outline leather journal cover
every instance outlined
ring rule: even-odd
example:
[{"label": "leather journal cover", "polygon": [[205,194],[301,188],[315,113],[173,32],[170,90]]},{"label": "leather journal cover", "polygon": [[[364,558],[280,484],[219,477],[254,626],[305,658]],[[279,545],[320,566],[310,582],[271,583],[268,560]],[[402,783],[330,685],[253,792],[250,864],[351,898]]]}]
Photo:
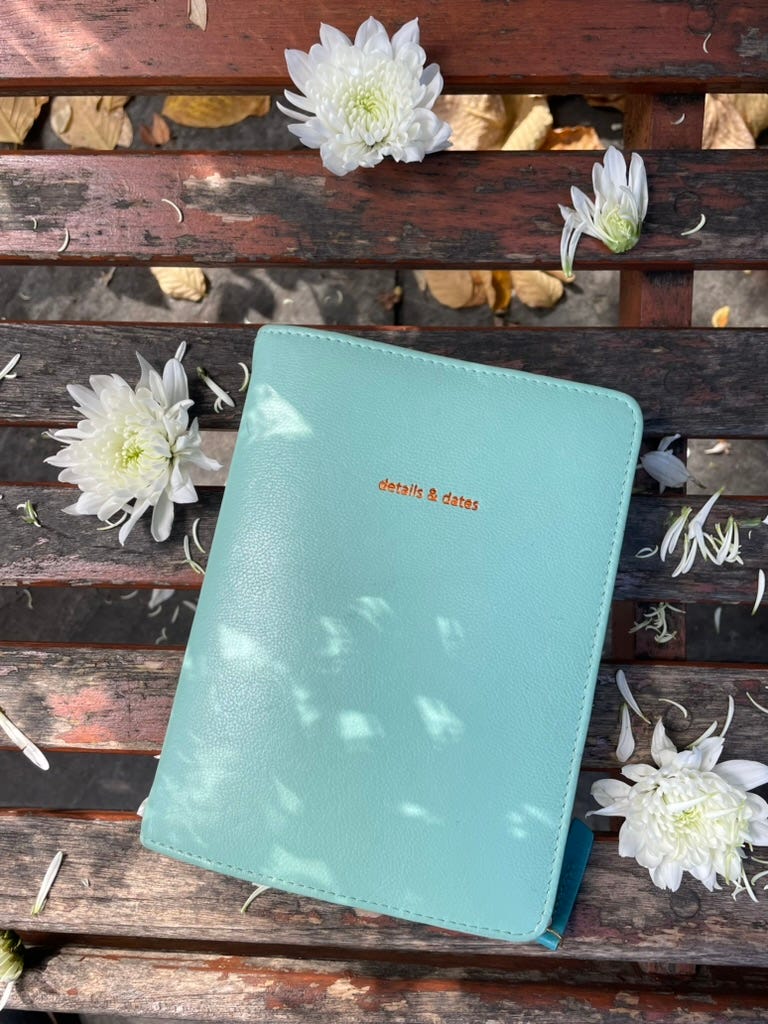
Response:
[{"label": "leather journal cover", "polygon": [[459,931],[515,941],[529,941],[545,933],[552,915],[641,433],[641,415],[633,400],[617,392],[308,329],[268,326],[258,334],[240,431],[156,779],[144,813],[141,842],[157,852],[266,886]]}]

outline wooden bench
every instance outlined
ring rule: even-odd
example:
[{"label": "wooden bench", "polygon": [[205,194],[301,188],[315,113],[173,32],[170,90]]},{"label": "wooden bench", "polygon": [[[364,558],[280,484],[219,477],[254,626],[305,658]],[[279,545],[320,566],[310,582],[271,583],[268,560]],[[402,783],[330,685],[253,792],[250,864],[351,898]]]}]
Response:
[{"label": "wooden bench", "polygon": [[[650,209],[639,246],[617,257],[589,238],[579,245],[576,268],[621,270],[621,324],[614,328],[359,328],[354,331],[401,345],[615,387],[635,395],[644,411],[649,446],[663,436],[768,437],[768,329],[691,329],[693,271],[704,269],[768,269],[768,151],[700,151],[705,92],[759,91],[768,88],[768,7],[760,0],[598,0],[582,5],[564,0],[410,5],[391,0],[380,10],[330,0],[319,7],[210,0],[206,33],[188,24],[183,3],[98,0],[75,5],[39,0],[10,0],[3,12],[1,93],[22,94],[279,91],[287,84],[283,47],[309,48],[321,19],[350,32],[372,12],[392,30],[418,13],[427,57],[440,63],[450,92],[625,93],[625,148],[643,152],[650,184]],[[599,837],[565,942],[557,953],[464,936],[270,891],[241,915],[250,886],[158,857],[140,848],[135,814],[66,811],[0,810],[0,927],[17,929],[30,949],[28,966],[9,1004],[22,1009],[261,1021],[651,1021],[768,1021],[768,893],[755,902],[685,880],[675,894],[655,890],[646,871],[617,856],[615,829]],[[316,152],[3,152],[0,156],[0,260],[6,263],[212,266],[553,268],[559,265],[560,213],[573,183],[587,189],[595,154],[575,152],[444,153],[406,167],[389,163],[339,180],[323,172]],[[615,595],[613,646],[605,653],[584,760],[586,770],[617,774],[617,667],[624,665],[638,700],[656,713],[662,696],[687,704],[693,718],[685,730],[670,716],[671,733],[684,744],[722,716],[729,693],[737,702],[729,756],[766,760],[766,720],[749,705],[768,681],[765,666],[686,662],[684,623],[677,641],[643,656],[627,638],[641,602],[752,604],[758,566],[768,567],[768,529],[755,529],[744,566],[703,566],[675,579],[657,559],[635,559],[638,549],[658,543],[669,511],[681,508],[681,495],[645,487],[634,497]],[[181,657],[177,648],[4,643],[0,665],[0,702],[12,719],[48,751],[153,754],[161,744]],[[0,384],[0,426],[69,426],[74,418],[64,384],[104,371],[135,379],[135,349],[159,366],[184,339],[216,380],[236,393],[255,332],[251,327],[0,322],[0,362],[20,351],[19,380]],[[197,589],[200,579],[179,559],[180,540],[198,515],[210,537],[221,495],[205,489],[197,506],[179,507],[172,542],[157,546],[142,522],[122,550],[113,533],[96,533],[94,520],[60,514],[72,498],[63,485],[33,485],[23,480],[0,484],[4,585]],[[67,857],[44,913],[29,913],[45,867],[59,848]],[[721,499],[723,515],[764,516],[768,498],[731,496]],[[192,382],[202,427],[235,427],[238,418],[213,416],[211,395]],[[31,498],[44,529],[28,527],[14,508]],[[638,760],[649,760],[650,729],[636,726]],[[162,198],[184,210],[182,224]],[[703,214],[705,229],[685,236]]]}]

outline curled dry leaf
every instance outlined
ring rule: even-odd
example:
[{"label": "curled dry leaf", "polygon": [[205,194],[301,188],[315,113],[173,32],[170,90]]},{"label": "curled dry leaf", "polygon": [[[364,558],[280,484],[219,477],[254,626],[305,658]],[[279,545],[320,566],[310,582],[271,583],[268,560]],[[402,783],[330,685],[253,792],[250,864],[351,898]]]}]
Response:
[{"label": "curled dry leaf", "polygon": [[742,115],[734,104],[731,97],[726,94],[707,94],[705,102],[702,149],[755,149],[755,140]]},{"label": "curled dry leaf", "polygon": [[465,151],[488,150],[535,150],[539,147],[552,123],[552,116],[546,99],[541,96],[452,95],[440,97],[434,107],[436,115],[452,126],[452,149]]},{"label": "curled dry leaf", "polygon": [[768,93],[759,93],[757,94],[727,94],[726,99],[731,102],[741,116],[750,132],[755,138],[768,127]]},{"label": "curled dry leaf", "polygon": [[206,279],[202,271],[195,267],[163,267],[161,268],[150,268],[159,285],[163,292],[173,298],[198,302],[205,296],[207,289]]},{"label": "curled dry leaf", "polygon": [[595,107],[610,107],[624,112],[626,105],[626,97],[622,94],[592,94],[585,97],[589,105]]},{"label": "curled dry leaf", "polygon": [[511,271],[511,281],[514,295],[527,306],[533,308],[550,308],[557,304],[562,296],[564,288],[562,274],[554,274],[542,271],[534,270],[530,271]]},{"label": "curled dry leaf", "polygon": [[50,124],[58,137],[71,146],[102,150],[111,150],[118,146],[129,147],[133,137],[132,125],[124,110],[124,106],[130,97],[126,96],[68,96],[53,98],[51,105]]},{"label": "curled dry leaf", "polygon": [[591,126],[574,126],[551,129],[547,134],[541,147],[544,150],[600,150],[604,148],[595,129]]},{"label": "curled dry leaf", "polygon": [[140,125],[140,135],[142,140],[146,145],[161,146],[170,141],[171,136],[170,129],[166,120],[160,115],[155,112],[150,125],[144,124]]},{"label": "curled dry leaf", "polygon": [[505,96],[503,99],[509,122],[509,131],[502,147],[504,151],[529,151],[539,149],[553,123],[552,115],[546,98],[538,95],[524,95],[522,96]]},{"label": "curled dry leaf", "polygon": [[711,322],[713,327],[718,328],[723,328],[728,326],[731,311],[730,307],[726,305],[719,308],[712,314]]},{"label": "curled dry leaf", "polygon": [[188,0],[188,15],[190,22],[203,30],[207,28],[207,0]]},{"label": "curled dry leaf", "polygon": [[233,125],[242,121],[249,116],[262,116],[268,113],[270,106],[270,97],[261,95],[201,96],[168,96],[165,100],[162,110],[163,115],[176,123],[189,127],[217,128]]},{"label": "curled dry leaf", "polygon": [[494,281],[494,276],[509,275],[508,272],[455,270],[429,270],[423,272],[423,279],[433,296],[444,305],[454,309],[480,306],[487,303],[494,311],[503,299],[505,288],[500,280],[498,288]]},{"label": "curled dry leaf", "polygon": [[0,100],[0,142],[20,144],[24,141],[42,106],[48,100],[48,96],[25,96],[23,97],[5,97]]}]

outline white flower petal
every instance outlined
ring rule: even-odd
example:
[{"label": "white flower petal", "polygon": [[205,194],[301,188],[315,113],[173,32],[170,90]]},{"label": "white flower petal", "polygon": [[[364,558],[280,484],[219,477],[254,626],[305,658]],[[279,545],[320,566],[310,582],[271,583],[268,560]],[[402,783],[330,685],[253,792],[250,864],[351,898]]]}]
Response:
[{"label": "white flower petal", "polygon": [[756,595],[751,614],[755,615],[763,599],[766,582],[765,573],[762,568],[758,570],[757,587]]},{"label": "white flower petal", "polygon": [[677,749],[668,737],[661,718],[659,719],[654,729],[651,744],[651,750],[652,758],[659,767],[664,767],[677,755]]},{"label": "white flower petal", "polygon": [[351,47],[353,44],[347,35],[334,27],[325,23],[321,23],[319,32],[322,47],[327,50],[332,50],[338,47]]},{"label": "white flower petal", "polygon": [[624,702],[621,709],[621,726],[619,739],[616,750],[616,756],[619,761],[626,762],[633,754],[635,747],[635,742],[632,730],[631,722],[628,705]]},{"label": "white flower petal", "polygon": [[641,711],[629,687],[626,675],[622,669],[618,669],[615,675],[615,679],[619,692],[632,710],[642,719],[647,723],[650,724],[649,720]]},{"label": "white flower petal", "polygon": [[171,358],[165,365],[162,380],[168,406],[173,406],[188,399],[188,385],[187,376],[180,361]]},{"label": "white flower petal", "polygon": [[731,785],[748,791],[768,783],[768,766],[759,762],[747,760],[732,760],[719,763],[713,767],[712,771]]},{"label": "white flower petal", "polygon": [[622,775],[634,782],[638,782],[655,774],[658,769],[650,765],[640,764],[635,764],[631,765],[624,765],[621,770]]},{"label": "white flower petal", "polygon": [[159,542],[167,540],[170,533],[174,517],[174,505],[167,493],[163,491],[154,507],[151,524],[151,532],[154,540]]},{"label": "white flower petal", "polygon": [[657,447],[657,451],[666,451],[672,443],[682,436],[678,433],[675,434],[664,436],[659,443]]},{"label": "white flower petal", "polygon": [[590,791],[593,798],[602,806],[608,806],[626,797],[631,792],[631,787],[625,783],[615,779],[607,778],[598,781],[593,784]]},{"label": "white flower petal", "polygon": [[119,544],[124,545],[125,541],[138,521],[150,506],[150,502],[147,500],[136,504],[132,509],[130,513],[129,518],[121,527],[118,534]]},{"label": "white flower petal", "polygon": [[660,483],[662,492],[667,487],[683,487],[690,478],[690,474],[684,463],[676,456],[672,452],[655,450],[643,454],[640,458],[641,465],[647,473]]},{"label": "white flower petal", "polygon": [[644,220],[647,212],[648,202],[648,193],[647,178],[643,158],[637,153],[633,153],[630,162],[628,182],[637,206],[640,221]]}]

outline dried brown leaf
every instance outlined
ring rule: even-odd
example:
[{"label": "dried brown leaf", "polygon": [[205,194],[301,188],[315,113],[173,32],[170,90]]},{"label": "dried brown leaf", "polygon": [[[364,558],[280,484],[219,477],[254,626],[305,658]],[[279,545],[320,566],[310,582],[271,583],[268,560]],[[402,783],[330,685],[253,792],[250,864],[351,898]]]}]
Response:
[{"label": "dried brown leaf", "polygon": [[456,150],[468,151],[500,149],[508,133],[508,120],[502,97],[494,95],[445,95],[439,97],[434,107],[436,115],[451,125],[452,131],[451,140],[452,148]]},{"label": "dried brown leaf", "polygon": [[452,149],[466,151],[510,149],[521,150],[533,150],[538,148],[552,122],[548,104],[543,96],[450,95],[440,97],[434,107],[436,114],[452,126]]},{"label": "dried brown leaf", "polygon": [[533,271],[511,271],[511,281],[515,296],[528,307],[535,308],[551,308],[558,302],[563,293],[564,287],[562,282],[556,275],[534,269]]},{"label": "dried brown leaf", "polygon": [[768,93],[748,94],[728,94],[727,98],[735,107],[755,139],[768,126]]},{"label": "dried brown leaf", "polygon": [[42,106],[48,100],[47,96],[26,96],[22,97],[5,97],[0,99],[0,142],[4,142],[20,144],[24,141]]},{"label": "dried brown leaf", "polygon": [[486,304],[496,313],[503,313],[508,307],[512,297],[511,275],[509,271],[429,270],[421,272],[422,279],[436,300],[453,309],[476,307]]},{"label": "dried brown leaf", "polygon": [[626,105],[626,97],[622,94],[592,94],[585,97],[589,105],[595,107],[611,107],[623,112]]},{"label": "dried brown leaf", "polygon": [[159,285],[163,292],[173,298],[198,302],[205,296],[207,289],[207,282],[203,273],[198,267],[163,267],[161,268],[150,268]]},{"label": "dried brown leaf", "polygon": [[731,311],[730,306],[726,305],[717,309],[712,315],[711,322],[713,327],[718,328],[723,328],[728,326]]},{"label": "dried brown leaf", "polygon": [[552,115],[546,97],[531,95],[522,96],[504,96],[503,99],[508,118],[509,126],[507,136],[501,148],[506,151],[532,151],[540,147],[553,123]]},{"label": "dried brown leaf", "polygon": [[124,110],[124,105],[130,97],[126,96],[66,96],[52,99],[50,122],[55,133],[70,146],[101,150],[112,150],[118,145],[126,147],[130,145],[133,135],[132,125]]},{"label": "dried brown leaf", "polygon": [[493,301],[491,304],[492,311],[496,314],[502,314],[508,309],[512,300],[513,293],[513,289],[511,273],[506,270],[493,270],[491,282],[493,290]]},{"label": "dried brown leaf", "polygon": [[207,0],[188,0],[188,16],[190,21],[198,27],[205,31],[207,24]]},{"label": "dried brown leaf", "polygon": [[755,149],[755,140],[743,117],[727,94],[707,94],[705,102],[702,149]]},{"label": "dried brown leaf", "polygon": [[602,150],[603,146],[595,129],[591,126],[574,126],[551,129],[547,134],[541,147],[544,150]]},{"label": "dried brown leaf", "polygon": [[140,136],[146,145],[159,146],[163,145],[169,141],[171,136],[170,129],[166,120],[160,114],[154,113],[151,125],[143,124],[140,127]]},{"label": "dried brown leaf", "polygon": [[183,126],[215,128],[229,126],[240,122],[250,116],[262,116],[269,112],[270,96],[232,95],[228,96],[167,96],[162,109],[163,116]]},{"label": "dried brown leaf", "polygon": [[455,309],[479,306],[485,303],[492,305],[495,297],[492,282],[491,271],[447,270],[426,270],[424,275],[428,288],[436,300],[449,307]]}]

